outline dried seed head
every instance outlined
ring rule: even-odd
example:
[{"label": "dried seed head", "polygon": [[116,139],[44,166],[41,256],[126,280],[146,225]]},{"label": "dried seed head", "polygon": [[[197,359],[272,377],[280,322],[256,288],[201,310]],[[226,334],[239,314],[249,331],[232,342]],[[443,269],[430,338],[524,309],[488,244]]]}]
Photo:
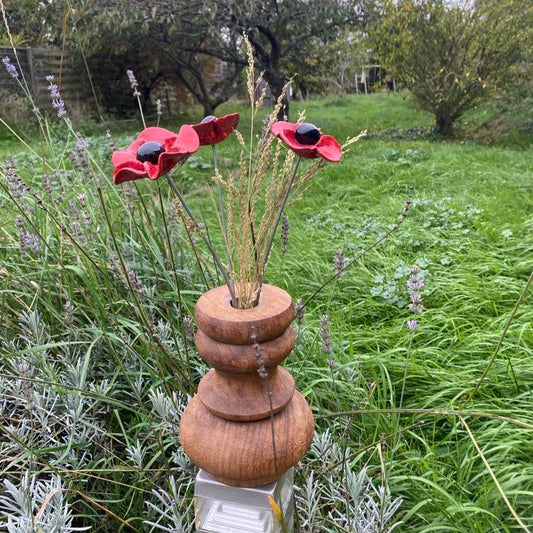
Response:
[{"label": "dried seed head", "polygon": [[251,334],[251,339],[253,342],[253,346],[255,353],[258,366],[257,372],[262,379],[268,379],[268,372],[266,368],[265,363],[260,350],[260,347],[257,341],[257,336],[254,330]]},{"label": "dried seed head", "polygon": [[47,194],[51,196],[53,192],[53,187],[51,178],[49,174],[47,173],[43,173],[41,182],[43,188]]},{"label": "dried seed head", "polygon": [[18,368],[19,375],[21,379],[20,387],[21,385],[21,394],[24,399],[28,404],[31,409],[35,407],[34,400],[34,388],[31,379],[33,371],[29,364],[25,363],[20,363]]}]

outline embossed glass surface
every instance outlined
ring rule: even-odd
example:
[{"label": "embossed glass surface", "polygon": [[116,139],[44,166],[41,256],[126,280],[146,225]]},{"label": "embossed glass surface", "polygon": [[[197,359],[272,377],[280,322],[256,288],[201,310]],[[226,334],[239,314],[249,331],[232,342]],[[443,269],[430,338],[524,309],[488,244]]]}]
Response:
[{"label": "embossed glass surface", "polygon": [[278,482],[255,488],[240,488],[227,486],[214,480],[205,471],[200,470],[197,476],[195,486],[195,513],[197,533],[281,533],[281,527],[269,500],[269,495],[275,501],[283,513],[284,521],[289,532],[293,533],[293,469],[291,468]]}]

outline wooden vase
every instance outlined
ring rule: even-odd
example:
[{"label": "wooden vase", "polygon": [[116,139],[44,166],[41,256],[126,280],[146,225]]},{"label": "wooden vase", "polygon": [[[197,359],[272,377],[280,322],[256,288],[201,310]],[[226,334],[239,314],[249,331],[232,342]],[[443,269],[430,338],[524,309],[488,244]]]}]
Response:
[{"label": "wooden vase", "polygon": [[294,317],[294,308],[291,297],[284,290],[264,284],[257,307],[249,309],[232,308],[229,292],[225,286],[210,290],[199,299],[195,308],[195,318],[199,329],[195,341],[199,354],[212,368],[200,381],[197,393],[185,409],[180,422],[180,439],[186,453],[192,461],[218,481],[228,485],[240,487],[257,487],[277,480],[290,468],[297,463],[310,447],[314,429],[314,420],[307,402],[295,388],[294,380],[288,371],[278,365],[289,355],[294,346],[295,336],[291,323]]}]

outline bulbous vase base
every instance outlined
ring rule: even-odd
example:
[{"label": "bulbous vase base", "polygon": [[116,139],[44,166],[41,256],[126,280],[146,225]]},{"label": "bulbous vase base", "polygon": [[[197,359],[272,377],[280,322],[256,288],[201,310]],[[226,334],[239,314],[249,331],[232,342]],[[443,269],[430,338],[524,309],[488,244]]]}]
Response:
[{"label": "bulbous vase base", "polygon": [[180,428],[180,440],[187,455],[195,464],[206,471],[216,480],[227,485],[238,487],[257,487],[276,481],[291,467],[299,461],[311,446],[314,430],[314,422],[311,409],[299,391],[295,391],[287,406],[279,413],[261,420],[246,422],[226,420],[215,415],[208,410],[197,395],[189,403],[182,416]]}]

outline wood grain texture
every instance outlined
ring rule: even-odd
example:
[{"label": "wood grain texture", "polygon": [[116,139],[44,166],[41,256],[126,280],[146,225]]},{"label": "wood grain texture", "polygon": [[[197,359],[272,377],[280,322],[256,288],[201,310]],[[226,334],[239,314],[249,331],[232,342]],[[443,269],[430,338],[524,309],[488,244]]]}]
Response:
[{"label": "wood grain texture", "polygon": [[[234,374],[221,372],[213,369],[207,373],[201,381],[198,388],[198,396],[206,408],[214,414],[228,420],[238,420],[245,421],[260,420],[270,416],[271,410],[275,414],[282,410],[290,401],[295,390],[295,381],[288,371],[280,367],[270,369],[267,378],[261,378],[255,370],[249,374]],[[270,398],[268,391],[272,392]]]},{"label": "wood grain texture", "polygon": [[[227,372],[243,373],[256,372],[258,367],[257,350],[252,344],[230,344],[217,341],[206,335],[200,328],[196,335],[195,341],[199,354],[211,367]],[[290,353],[294,346],[296,337],[294,330],[290,325],[280,336],[268,341],[260,342],[259,349],[260,357],[267,368],[280,364]]]},{"label": "wood grain texture", "polygon": [[287,292],[277,287],[265,284],[262,289],[258,305],[250,309],[237,309],[232,307],[229,293],[225,285],[210,290],[200,297],[195,307],[195,319],[199,328],[208,336],[222,343],[235,344],[253,344],[254,338],[258,342],[264,342],[278,337],[288,328],[294,317],[295,312],[292,299]]},{"label": "wood grain texture", "polygon": [[[236,309],[232,307],[229,292],[225,286],[210,290],[199,299],[195,308],[195,316],[198,326],[196,342],[199,353],[213,368],[200,381],[197,394],[184,411],[180,425],[180,438],[185,451],[191,460],[217,480],[232,486],[250,487],[262,485],[277,480],[304,455],[311,443],[314,430],[313,416],[307,402],[295,388],[294,378],[279,365],[289,354],[295,344],[295,335],[291,323],[294,317],[294,306],[288,293],[276,287],[264,285],[258,305],[251,309]],[[276,453],[274,455],[273,434]]]},{"label": "wood grain texture", "polygon": [[[313,438],[314,424],[312,413],[306,401],[297,390],[286,408],[273,417],[272,425],[270,418],[259,421],[249,422],[229,421],[216,416],[207,410],[197,395],[191,401],[182,415],[180,430],[180,439],[186,453],[195,464],[205,470],[216,480],[231,486],[246,487],[260,486],[277,480],[292,466],[296,464],[310,447]],[[274,460],[273,441],[273,433],[277,454]]]}]

